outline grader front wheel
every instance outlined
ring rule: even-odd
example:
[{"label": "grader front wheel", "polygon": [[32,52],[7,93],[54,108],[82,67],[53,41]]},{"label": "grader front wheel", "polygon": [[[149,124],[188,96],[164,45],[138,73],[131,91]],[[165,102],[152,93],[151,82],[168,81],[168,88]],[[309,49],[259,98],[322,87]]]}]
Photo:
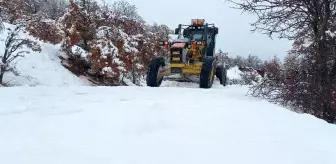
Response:
[{"label": "grader front wheel", "polygon": [[159,69],[165,66],[165,61],[163,57],[155,57],[157,56],[153,57],[151,61],[150,62],[148,70],[146,79],[147,85],[147,86],[154,87],[159,87],[161,85],[163,78],[163,76],[160,76],[159,73]]},{"label": "grader front wheel", "polygon": [[212,87],[215,76],[215,72],[216,68],[215,68],[216,66],[213,58],[205,58],[204,63],[202,65],[202,69],[200,75],[200,88],[210,88]]}]

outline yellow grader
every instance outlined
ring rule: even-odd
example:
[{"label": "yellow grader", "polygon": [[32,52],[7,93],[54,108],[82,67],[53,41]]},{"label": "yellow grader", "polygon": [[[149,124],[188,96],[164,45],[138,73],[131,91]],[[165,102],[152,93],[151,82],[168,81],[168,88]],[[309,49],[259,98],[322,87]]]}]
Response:
[{"label": "yellow grader", "polygon": [[146,80],[147,86],[154,87],[159,87],[164,79],[167,80],[171,80],[187,82],[194,82],[199,83],[199,88],[211,88],[216,76],[222,85],[226,87],[227,79],[227,69],[223,63],[219,63],[218,59],[215,55],[215,49],[216,37],[219,29],[212,24],[205,23],[205,19],[192,19],[191,24],[189,25],[185,25],[179,24],[178,28],[175,29],[175,34],[179,36],[171,42],[164,41],[160,41],[160,46],[166,47],[167,55],[159,55],[152,58],[149,65]]}]

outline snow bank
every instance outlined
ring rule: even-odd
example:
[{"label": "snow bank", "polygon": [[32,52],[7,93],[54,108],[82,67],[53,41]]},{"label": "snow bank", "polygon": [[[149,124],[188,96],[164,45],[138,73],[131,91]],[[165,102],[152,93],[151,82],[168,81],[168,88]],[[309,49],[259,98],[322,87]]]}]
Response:
[{"label": "snow bank", "polygon": [[89,55],[89,53],[82,48],[76,45],[73,45],[71,50],[72,52],[73,53],[80,56],[80,57],[84,57],[82,58],[87,59]]},{"label": "snow bank", "polygon": [[[31,36],[27,35],[25,32],[20,35],[25,38],[30,38],[36,41],[41,45],[42,51],[40,52],[34,52],[30,51],[30,54],[25,55],[23,58],[19,58],[16,66],[21,75],[19,77],[12,74],[11,73],[5,74],[4,82],[9,82],[13,85],[27,85],[32,86],[36,85],[51,86],[74,86],[89,85],[91,84],[81,78],[76,76],[69,71],[61,65],[61,60],[59,59],[60,53],[60,45],[55,45],[44,43],[35,39]],[[4,52],[5,42],[7,36],[8,30],[4,30],[0,35],[0,56],[2,56]],[[5,23],[5,28],[12,28],[15,26]]]},{"label": "snow bank", "polygon": [[233,68],[228,69],[227,74],[228,79],[235,80],[240,80],[241,78],[242,71],[240,71],[238,66],[234,66],[236,67],[231,67]]},{"label": "snow bank", "polygon": [[333,32],[329,30],[328,31],[327,29],[326,34],[333,38],[335,38],[336,36],[336,31]]},{"label": "snow bank", "polygon": [[0,163],[9,164],[105,164],[203,164],[207,163],[218,164],[335,164],[336,158],[336,127],[309,115],[295,113],[261,100],[245,97],[246,89],[236,86],[209,89],[163,87],[159,88],[143,87],[69,87],[65,88],[49,87],[23,88],[1,88],[0,101]]}]

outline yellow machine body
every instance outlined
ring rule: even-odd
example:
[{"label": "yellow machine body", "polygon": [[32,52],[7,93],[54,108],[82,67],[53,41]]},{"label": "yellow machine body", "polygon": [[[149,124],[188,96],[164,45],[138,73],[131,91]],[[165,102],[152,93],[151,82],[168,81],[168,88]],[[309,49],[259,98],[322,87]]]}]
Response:
[{"label": "yellow machine body", "polygon": [[[171,68],[180,68],[181,70],[181,72],[177,74],[192,75],[199,75],[201,71],[202,67],[201,56],[201,52],[205,47],[205,45],[203,43],[199,45],[195,44],[197,43],[195,42],[188,48],[187,49],[187,55],[191,56],[191,59],[194,59],[198,61],[198,62],[191,63],[187,62],[182,62],[180,57],[172,57],[171,61],[173,61],[168,65],[168,69],[167,71],[171,72]],[[178,52],[172,51],[171,54],[178,54],[181,52]],[[174,74],[173,72],[172,74]]]},{"label": "yellow machine body", "polygon": [[177,39],[170,41],[160,41],[159,45],[164,47],[164,55],[161,55],[153,57],[149,66],[146,79],[147,83],[147,86],[156,87],[160,86],[163,80],[169,80],[183,82],[198,82],[200,88],[211,88],[212,84],[213,84],[215,75],[219,78],[221,84],[225,85],[226,79],[226,72],[222,66],[218,66],[218,59],[214,56],[216,35],[218,34],[218,28],[213,24],[205,23],[205,19],[192,19],[191,25],[185,25],[179,24],[178,28],[175,29],[175,35],[178,35]]},{"label": "yellow machine body", "polygon": [[185,74],[196,75],[200,74],[202,67],[202,63],[189,64],[187,63],[171,63],[170,65],[169,63],[169,68],[180,68],[182,69],[182,73]]}]

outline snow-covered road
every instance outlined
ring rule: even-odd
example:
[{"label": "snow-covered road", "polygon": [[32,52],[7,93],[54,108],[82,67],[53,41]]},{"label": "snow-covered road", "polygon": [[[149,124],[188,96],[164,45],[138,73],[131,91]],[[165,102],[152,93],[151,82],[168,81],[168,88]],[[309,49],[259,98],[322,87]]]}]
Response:
[{"label": "snow-covered road", "polygon": [[263,101],[245,96],[246,88],[238,86],[221,87],[217,85],[213,88],[204,90],[193,87],[186,88],[164,87],[157,88],[139,87],[34,87],[0,88],[0,164],[6,164],[336,164],[336,127],[310,116],[297,114]]}]

